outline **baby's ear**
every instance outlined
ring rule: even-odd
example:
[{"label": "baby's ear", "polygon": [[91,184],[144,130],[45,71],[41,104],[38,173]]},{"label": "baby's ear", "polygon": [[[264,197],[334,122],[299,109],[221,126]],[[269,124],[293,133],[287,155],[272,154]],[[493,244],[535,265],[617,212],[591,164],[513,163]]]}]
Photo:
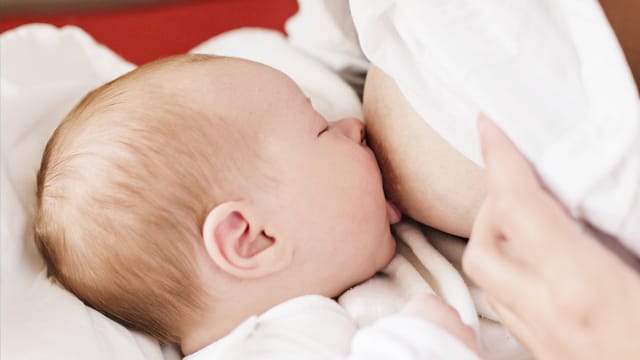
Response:
[{"label": "baby's ear", "polygon": [[259,278],[275,273],[285,268],[291,261],[293,251],[291,243],[265,233],[264,224],[257,212],[247,202],[237,201],[228,201],[217,206],[208,213],[203,226],[202,233],[205,247],[210,258],[221,269],[231,275],[240,278]]}]

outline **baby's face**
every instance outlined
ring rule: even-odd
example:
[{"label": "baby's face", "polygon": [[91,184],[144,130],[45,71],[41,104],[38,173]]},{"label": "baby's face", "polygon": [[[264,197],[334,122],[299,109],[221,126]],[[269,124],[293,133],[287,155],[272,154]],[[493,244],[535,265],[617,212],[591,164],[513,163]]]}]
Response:
[{"label": "baby's face", "polygon": [[269,199],[280,235],[298,243],[297,259],[301,282],[309,282],[308,286],[321,289],[324,295],[335,296],[347,288],[370,277],[389,262],[395,252],[395,241],[390,232],[390,224],[399,221],[399,213],[387,203],[384,195],[379,167],[371,149],[364,144],[364,126],[360,120],[353,118],[329,122],[314,109],[310,101],[290,78],[277,71],[264,67],[258,71],[253,80],[256,91],[244,95],[247,106],[256,109],[256,114],[263,114],[260,129],[267,142],[264,157],[268,164],[267,173],[274,177],[276,185]]},{"label": "baby's face", "polygon": [[282,240],[296,243],[292,269],[300,281],[290,286],[301,287],[303,291],[330,296],[337,295],[349,287],[367,279],[389,262],[395,252],[395,242],[390,232],[390,223],[398,222],[400,214],[385,200],[380,172],[373,152],[363,143],[364,127],[358,119],[346,119],[330,122],[314,110],[311,103],[292,80],[280,72],[265,66],[242,61],[235,60],[218,80],[224,82],[227,75],[229,79],[223,101],[218,99],[227,111],[236,111],[227,115],[253,130],[260,150],[255,161],[267,184],[256,197],[267,217],[267,230]]}]

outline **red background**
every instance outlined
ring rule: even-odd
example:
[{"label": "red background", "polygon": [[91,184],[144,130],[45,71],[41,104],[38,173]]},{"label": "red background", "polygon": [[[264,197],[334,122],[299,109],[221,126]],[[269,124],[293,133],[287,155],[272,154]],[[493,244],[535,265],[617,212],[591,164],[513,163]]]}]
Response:
[{"label": "red background", "polygon": [[117,10],[84,11],[37,15],[20,15],[4,16],[0,18],[0,33],[25,23],[42,22],[60,26],[71,24],[82,28],[94,37],[97,41],[106,45],[117,53],[133,63],[140,64],[165,56],[182,53],[217,34],[231,29],[245,26],[270,28],[283,31],[285,21],[298,10],[297,0],[203,0],[148,6],[133,7]]}]

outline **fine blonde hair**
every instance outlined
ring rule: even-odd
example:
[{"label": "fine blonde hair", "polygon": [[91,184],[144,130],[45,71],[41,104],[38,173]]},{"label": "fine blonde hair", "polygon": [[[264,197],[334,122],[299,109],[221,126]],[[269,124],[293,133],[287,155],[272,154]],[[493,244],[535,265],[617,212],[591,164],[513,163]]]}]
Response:
[{"label": "fine blonde hair", "polygon": [[36,245],[45,261],[49,276],[72,292],[87,304],[126,326],[149,334],[166,343],[179,343],[187,322],[197,317],[204,306],[206,289],[199,278],[198,251],[202,249],[201,230],[205,215],[226,194],[231,192],[238,174],[244,172],[234,140],[244,141],[236,129],[223,121],[189,106],[188,95],[171,88],[169,78],[189,76],[185,69],[219,60],[210,56],[184,55],[150,63],[92,91],[70,112],[53,134],[45,149],[37,179],[37,212],[34,227]]}]

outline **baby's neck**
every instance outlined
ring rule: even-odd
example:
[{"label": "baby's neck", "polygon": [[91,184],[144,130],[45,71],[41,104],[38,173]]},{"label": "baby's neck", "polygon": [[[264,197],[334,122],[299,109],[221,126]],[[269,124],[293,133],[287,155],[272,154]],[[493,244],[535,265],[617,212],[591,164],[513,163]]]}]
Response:
[{"label": "baby's neck", "polygon": [[191,354],[199,350],[221,338],[227,334],[237,326],[235,318],[225,316],[215,321],[205,321],[206,317],[201,320],[198,326],[194,325],[181,339],[181,343],[180,345],[182,353],[186,356]]},{"label": "baby's neck", "polygon": [[181,338],[181,348],[182,352],[185,356],[191,354],[224,337],[250,316],[264,312],[271,306],[265,304],[264,308],[260,308],[254,304],[238,303],[234,303],[233,306],[224,306],[231,302],[225,302],[216,305],[209,311],[204,314],[194,323],[189,326],[185,336]]}]

